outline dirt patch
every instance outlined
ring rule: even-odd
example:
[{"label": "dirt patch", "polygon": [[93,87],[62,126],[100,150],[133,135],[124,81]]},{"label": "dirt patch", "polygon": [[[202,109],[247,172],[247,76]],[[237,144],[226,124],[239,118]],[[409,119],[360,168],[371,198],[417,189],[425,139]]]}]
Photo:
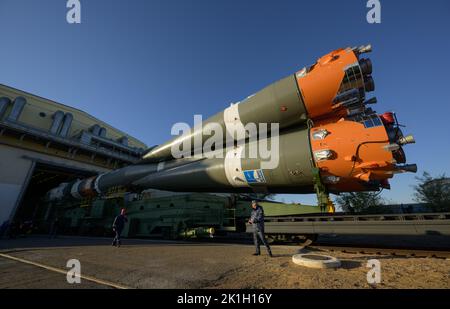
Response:
[{"label": "dirt patch", "polygon": [[[272,259],[266,256],[256,257],[250,257],[244,261],[239,273],[232,273],[218,281],[214,282],[211,287],[216,288],[325,288],[333,288],[337,289],[344,288],[450,288],[450,261],[445,259],[427,258],[415,258],[397,257],[386,255],[377,255],[373,256],[322,251],[322,253],[331,255],[340,259],[343,267],[336,269],[312,269],[296,265],[290,259],[296,251],[289,247],[275,247],[276,256]],[[367,274],[370,269],[367,265],[369,259],[379,259],[381,268],[381,280],[379,284],[372,285],[367,282]]]}]

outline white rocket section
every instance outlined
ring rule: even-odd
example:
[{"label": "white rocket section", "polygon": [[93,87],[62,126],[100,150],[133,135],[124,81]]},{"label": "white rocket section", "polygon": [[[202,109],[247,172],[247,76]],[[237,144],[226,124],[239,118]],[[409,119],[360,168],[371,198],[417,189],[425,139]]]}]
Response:
[{"label": "white rocket section", "polygon": [[225,172],[227,179],[231,186],[236,187],[249,187],[248,183],[246,182],[244,174],[242,170],[241,160],[244,149],[241,145],[237,147],[232,149],[227,152],[225,158],[224,162],[224,166]]}]

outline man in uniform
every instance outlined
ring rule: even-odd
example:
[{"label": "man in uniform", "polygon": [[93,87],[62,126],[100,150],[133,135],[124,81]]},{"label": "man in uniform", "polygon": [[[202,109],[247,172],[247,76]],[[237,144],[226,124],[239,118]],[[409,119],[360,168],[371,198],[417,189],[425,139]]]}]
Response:
[{"label": "man in uniform", "polygon": [[257,256],[260,255],[260,249],[259,238],[262,243],[267,249],[269,256],[273,257],[270,247],[267,242],[265,238],[264,229],[264,212],[263,208],[259,205],[255,199],[251,204],[252,210],[251,214],[251,218],[249,219],[248,223],[253,225],[254,230],[253,231],[253,237],[256,251],[253,255]]},{"label": "man in uniform", "polygon": [[126,222],[128,222],[128,220],[125,215],[125,209],[121,209],[121,211],[120,215],[116,216],[113,223],[113,230],[115,233],[115,237],[112,243],[112,246],[115,246],[120,247],[121,243],[121,241],[120,237]]}]

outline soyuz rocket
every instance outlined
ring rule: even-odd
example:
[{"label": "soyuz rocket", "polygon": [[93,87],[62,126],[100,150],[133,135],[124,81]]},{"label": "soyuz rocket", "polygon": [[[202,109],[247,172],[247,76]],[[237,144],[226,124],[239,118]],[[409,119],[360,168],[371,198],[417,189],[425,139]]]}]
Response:
[{"label": "soyuz rocket", "polygon": [[[404,136],[393,112],[378,114],[368,106],[376,103],[376,97],[368,98],[367,94],[375,90],[371,60],[361,56],[371,51],[371,45],[338,49],[320,58],[313,64],[270,85],[242,101],[227,108],[166,143],[149,149],[138,163],[92,177],[62,184],[49,192],[50,200],[59,199],[69,196],[80,199],[104,194],[112,187],[121,186],[136,189],[154,189],[183,192],[272,193],[317,193],[318,188],[328,193],[371,191],[390,188],[388,180],[398,173],[418,171],[416,164],[407,164],[403,146],[415,142],[411,135]],[[276,150],[271,165],[261,151],[253,151],[260,144]],[[211,127],[216,131],[224,132],[207,151],[203,152],[212,132]],[[181,154],[174,155],[174,149],[180,149],[180,144],[185,146]],[[258,128],[256,134],[250,134],[248,129],[252,126]]]}]

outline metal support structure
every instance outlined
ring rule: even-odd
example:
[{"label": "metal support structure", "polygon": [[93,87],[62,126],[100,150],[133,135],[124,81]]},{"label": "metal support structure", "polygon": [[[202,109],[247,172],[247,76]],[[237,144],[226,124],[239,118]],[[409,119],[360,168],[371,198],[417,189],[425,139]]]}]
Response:
[{"label": "metal support structure", "polygon": [[318,206],[320,207],[321,212],[334,213],[335,209],[334,205],[329,196],[329,194],[324,184],[322,183],[320,175],[320,169],[313,166],[312,171],[314,187],[317,197],[318,202]]}]

